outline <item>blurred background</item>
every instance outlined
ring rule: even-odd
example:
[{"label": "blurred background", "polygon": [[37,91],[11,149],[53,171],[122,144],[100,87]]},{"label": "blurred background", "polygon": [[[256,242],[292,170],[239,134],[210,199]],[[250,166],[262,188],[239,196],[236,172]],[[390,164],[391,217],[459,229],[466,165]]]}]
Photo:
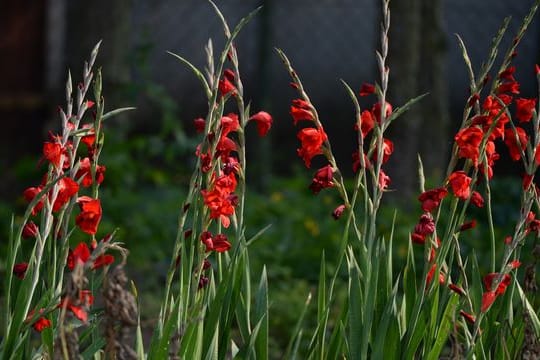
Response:
[{"label": "blurred background", "polygon": [[[194,164],[194,149],[198,142],[191,121],[206,114],[206,100],[194,75],[165,51],[178,53],[202,68],[205,64],[204,47],[210,37],[217,54],[224,43],[221,25],[208,2],[199,0],[95,0],[90,3],[79,0],[2,0],[0,7],[0,170],[0,215],[3,234],[7,234],[11,213],[20,214],[25,204],[20,195],[24,189],[39,182],[42,170],[37,165],[46,133],[59,127],[56,107],[64,104],[64,87],[68,68],[75,82],[81,78],[82,64],[97,41],[104,40],[96,63],[103,67],[105,102],[109,109],[134,105],[137,109],[107,123],[105,150],[101,158],[108,171],[101,191],[104,208],[103,231],[119,228],[119,237],[131,251],[132,274],[143,294],[149,328],[157,312],[161,283],[145,274],[164,277],[175,234],[176,217]],[[307,189],[315,168],[307,171],[296,157],[297,137],[289,113],[290,100],[296,95],[289,85],[289,77],[272,48],[281,47],[290,58],[320,114],[344,173],[351,174],[351,155],[355,148],[354,109],[339,80],[344,79],[357,91],[362,83],[378,81],[374,52],[379,46],[380,3],[376,0],[222,0],[216,2],[232,26],[260,4],[264,8],[244,29],[236,42],[244,84],[253,112],[264,109],[274,116],[274,126],[268,137],[260,141],[254,130],[248,136],[248,183],[252,185],[246,218],[252,233],[271,223],[273,227],[253,246],[255,272],[266,262],[274,289],[272,303],[281,315],[272,319],[276,348],[283,348],[289,328],[317,277],[322,249],[330,260],[341,229],[328,215],[339,201],[330,190],[315,197]],[[400,209],[397,252],[404,251],[407,235],[421,211],[414,199],[417,192],[417,154],[421,154],[429,184],[439,184],[443,176],[454,131],[459,126],[464,103],[469,95],[467,72],[454,34],[459,33],[467,46],[474,67],[478,69],[488,53],[491,40],[507,15],[513,18],[501,50],[506,50],[533,1],[457,0],[393,0],[392,7],[389,62],[391,71],[389,101],[398,107],[414,96],[429,92],[425,99],[396,123],[388,136],[396,145],[396,153],[388,165],[394,191],[382,212],[389,232],[395,208]],[[493,209],[499,232],[503,237],[516,215],[513,207],[519,197],[519,180],[504,177],[516,169],[507,160],[507,154],[501,150],[503,159],[496,167],[495,200],[500,204]],[[518,50],[515,63],[523,97],[535,97],[534,64],[540,62],[540,23],[535,19]],[[481,226],[470,233],[473,242],[487,232]],[[370,108],[369,98],[360,105]],[[476,246],[488,246],[477,240]]]}]

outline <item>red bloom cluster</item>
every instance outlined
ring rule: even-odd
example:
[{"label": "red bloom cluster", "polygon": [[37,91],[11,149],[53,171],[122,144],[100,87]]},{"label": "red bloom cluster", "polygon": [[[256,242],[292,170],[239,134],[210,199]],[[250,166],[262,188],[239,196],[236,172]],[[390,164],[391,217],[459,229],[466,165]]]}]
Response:
[{"label": "red bloom cluster", "polygon": [[[66,265],[72,272],[75,267],[78,264],[82,266],[86,266],[91,257],[91,250],[86,243],[80,243],[72,250],[70,249],[68,256]],[[113,255],[107,254],[103,254],[96,257],[95,258],[92,263],[88,264],[89,267],[94,270],[113,263],[115,259]]]},{"label": "red bloom cluster", "polygon": [[229,227],[230,223],[230,216],[234,214],[235,210],[234,209],[237,203],[237,197],[234,193],[237,185],[237,180],[234,173],[217,175],[213,172],[211,186],[207,189],[201,191],[204,200],[204,204],[210,209],[210,219],[219,219],[225,228]]},{"label": "red bloom cluster", "polygon": [[[52,325],[51,321],[45,317],[41,316],[36,319],[32,325],[32,326],[37,332],[41,332],[45,329],[51,327]],[[31,310],[28,314],[25,320],[25,322],[29,322],[34,318],[35,312],[34,310]],[[44,309],[40,309],[39,312],[40,316],[42,313],[43,315]]]}]

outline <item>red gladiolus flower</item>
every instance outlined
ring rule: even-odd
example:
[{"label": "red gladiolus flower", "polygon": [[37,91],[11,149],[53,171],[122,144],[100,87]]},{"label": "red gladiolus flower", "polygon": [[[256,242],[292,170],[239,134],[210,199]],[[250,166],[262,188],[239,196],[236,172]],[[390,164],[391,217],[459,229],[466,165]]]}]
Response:
[{"label": "red gladiolus flower", "polygon": [[[80,161],[79,170],[77,171],[76,178],[80,178],[83,177],[81,184],[84,187],[90,187],[92,184],[91,163],[90,158],[86,157]],[[97,184],[101,184],[104,179],[104,173],[107,167],[100,165],[96,165],[95,179]]]},{"label": "red gladiolus flower", "polygon": [[432,215],[428,212],[427,212],[422,215],[421,216],[417,225],[415,226],[414,233],[419,234],[423,236],[429,235],[434,233],[435,229],[435,223],[434,223]]},{"label": "red gladiolus flower", "polygon": [[365,110],[361,112],[361,115],[359,119],[360,126],[357,122],[354,126],[354,128],[357,132],[360,127],[362,135],[362,138],[365,138],[374,127],[375,125],[375,120],[371,111]]},{"label": "red gladiolus flower", "polygon": [[255,121],[256,122],[258,134],[262,137],[266,135],[270,129],[272,125],[273,120],[271,115],[268,113],[264,111],[260,111],[252,116],[249,120]]},{"label": "red gladiolus flower", "polygon": [[478,100],[479,102],[480,97],[478,93],[474,93],[469,99],[467,105],[469,107],[473,106]]},{"label": "red gladiolus flower", "polygon": [[[509,128],[505,130],[505,143],[507,146],[511,157],[513,161],[517,161],[521,159],[521,151],[524,151],[526,148],[528,140],[528,137],[524,129],[520,127],[515,127],[516,133],[515,135],[513,129]],[[517,133],[517,139],[515,138]]]},{"label": "red gladiolus flower", "polygon": [[37,225],[32,221],[28,221],[23,228],[22,234],[23,238],[34,238],[38,235],[39,231],[39,229]]},{"label": "red gladiolus flower", "polygon": [[472,325],[474,325],[476,321],[476,319],[473,315],[466,312],[462,310],[460,310],[460,314],[466,321]]},{"label": "red gladiolus flower", "polygon": [[515,94],[519,94],[520,84],[516,81],[509,81],[503,83],[498,86],[497,90],[497,94],[508,93]]},{"label": "red gladiolus flower", "polygon": [[41,332],[45,329],[51,327],[52,324],[50,320],[44,317],[39,317],[32,325],[32,326],[37,332]]},{"label": "red gladiolus flower", "polygon": [[[51,321],[44,317],[38,317],[32,325],[33,328],[38,332],[42,332],[45,328],[49,328],[52,324]],[[31,310],[28,314],[25,320],[25,322],[27,322],[31,321],[34,316],[35,312],[34,310]],[[43,309],[39,309],[39,314],[43,314]]]},{"label": "red gladiolus flower", "polygon": [[219,90],[222,96],[225,96],[230,93],[233,97],[236,93],[236,87],[234,86],[235,76],[234,72],[230,69],[226,69],[223,74],[223,78],[219,80]]},{"label": "red gladiolus flower", "polygon": [[333,179],[334,172],[331,165],[327,165],[317,171],[315,175],[309,188],[314,194],[318,194],[322,189],[332,187],[334,186]]},{"label": "red gladiolus flower", "polygon": [[301,148],[297,149],[297,154],[303,159],[306,166],[308,169],[311,165],[311,160],[314,156],[318,155],[323,154],[322,146],[327,137],[325,133],[322,129],[314,128],[305,128],[300,130],[297,136],[301,142]]},{"label": "red gladiolus flower", "polygon": [[481,305],[481,312],[486,312],[491,306],[495,300],[497,296],[494,291],[488,291],[483,293]]},{"label": "red gladiolus flower", "polygon": [[74,249],[69,251],[66,265],[71,271],[75,268],[76,264],[84,265],[87,262],[91,255],[88,245],[86,243],[80,242]]},{"label": "red gladiolus flower", "polygon": [[81,213],[76,217],[76,223],[82,231],[91,235],[95,235],[102,216],[102,210],[101,205],[99,199],[94,199],[87,196],[82,196],[77,199],[77,203],[78,203],[81,209]]},{"label": "red gladiolus flower", "polygon": [[456,171],[449,175],[448,180],[455,196],[461,199],[465,200],[469,198],[470,194],[470,186],[472,179],[466,175],[464,171]]},{"label": "red gladiolus flower", "polygon": [[296,127],[298,121],[305,120],[311,121],[314,120],[314,116],[312,112],[310,104],[306,101],[302,99],[294,99],[290,108],[290,113],[293,118],[293,123]]},{"label": "red gladiolus flower", "polygon": [[25,275],[26,272],[28,267],[28,263],[24,262],[23,263],[19,263],[14,265],[13,270],[13,274],[20,279],[24,279]]},{"label": "red gladiolus flower", "polygon": [[201,233],[201,242],[206,246],[206,252],[213,251],[220,252],[225,252],[230,249],[231,245],[227,238],[224,234],[218,234],[214,236],[208,231]]},{"label": "red gladiolus flower", "polygon": [[515,66],[510,66],[504,70],[499,74],[499,78],[502,79],[513,81],[515,81],[513,74],[514,74],[516,69]]},{"label": "red gladiolus flower", "polygon": [[479,151],[479,147],[481,143],[484,134],[482,130],[476,126],[472,126],[461,130],[456,134],[454,138],[459,149],[458,157],[472,160],[474,166],[478,166]]},{"label": "red gladiolus flower", "polygon": [[68,177],[66,177],[59,180],[57,184],[58,188],[58,193],[55,201],[53,205],[53,211],[58,211],[75,195],[76,195],[79,190],[79,184],[72,179]]},{"label": "red gladiolus flower", "polygon": [[462,288],[455,284],[449,284],[448,286],[450,290],[454,291],[456,293],[461,296],[465,295],[465,291]]},{"label": "red gladiolus flower", "polygon": [[213,242],[212,235],[209,231],[205,231],[201,233],[200,238],[201,242],[205,245],[206,249],[206,252],[208,252],[212,250],[214,246],[213,247]]},{"label": "red gladiolus flower", "polygon": [[515,269],[521,266],[521,262],[518,260],[514,260],[512,261],[508,264],[509,269],[510,268],[511,269]]},{"label": "red gladiolus flower", "polygon": [[45,142],[43,146],[43,154],[44,158],[52,164],[56,169],[60,169],[63,164],[61,164],[62,160],[62,155],[64,154],[64,150],[60,143],[54,142]]},{"label": "red gladiolus flower", "polygon": [[204,132],[205,128],[206,121],[202,118],[197,118],[193,120],[193,122],[194,126],[197,133],[201,133]]},{"label": "red gladiolus flower", "polygon": [[86,125],[82,127],[88,129],[88,134],[84,136],[81,137],[81,142],[86,145],[88,150],[91,150],[93,147],[95,143],[96,138],[95,134],[95,130],[92,128],[87,128],[87,126]]},{"label": "red gladiolus flower", "polygon": [[[495,145],[493,141],[487,141],[485,151],[487,159],[487,175],[488,179],[491,179],[493,175],[493,171],[492,168],[497,160],[501,157],[499,155],[496,151]],[[483,162],[479,168],[482,173],[486,172]]]},{"label": "red gladiolus flower", "polygon": [[223,136],[219,139],[219,141],[216,147],[216,156],[218,156],[225,162],[230,156],[231,152],[236,151],[237,149],[236,143],[231,139],[227,137]]},{"label": "red gladiolus flower", "polygon": [[483,277],[483,279],[484,285],[486,289],[486,290],[495,292],[496,296],[503,295],[506,290],[506,289],[511,282],[511,276],[508,274],[504,274],[497,287],[494,291],[492,288],[494,283],[494,281],[499,279],[500,275],[499,273],[490,273]]},{"label": "red gladiolus flower", "polygon": [[[42,191],[42,187],[31,187],[26,189],[23,193],[24,199],[28,202],[32,202],[32,201],[38,193]],[[35,215],[41,211],[44,205],[43,200],[40,200],[34,207],[32,210],[32,215]]]},{"label": "red gladiolus flower", "polygon": [[[383,159],[382,163],[386,163],[393,152],[394,150],[394,145],[392,141],[388,139],[383,139]],[[377,159],[377,156],[378,152],[374,152],[373,157],[373,159],[376,163]]]},{"label": "red gladiolus flower", "polygon": [[413,232],[411,235],[411,241],[416,244],[423,245],[425,244],[425,235],[422,235],[418,233]]},{"label": "red gladiolus flower", "polygon": [[363,83],[359,92],[359,95],[362,96],[367,96],[374,93],[376,89],[374,85],[369,83]]},{"label": "red gladiolus flower", "polygon": [[213,239],[213,250],[220,253],[228,251],[230,249],[231,245],[227,238],[224,234],[217,234]]},{"label": "red gladiolus flower", "polygon": [[422,203],[422,208],[424,212],[431,212],[439,207],[440,203],[446,196],[448,192],[445,188],[435,188],[437,189],[428,190],[422,193],[417,199]]},{"label": "red gladiolus flower", "polygon": [[388,187],[391,182],[391,181],[390,177],[386,175],[384,171],[381,168],[379,175],[378,181],[378,185],[380,190],[384,190]]},{"label": "red gladiolus flower", "polygon": [[230,113],[225,116],[222,117],[220,121],[221,129],[221,136],[222,138],[226,136],[230,133],[232,132],[236,132],[240,127],[238,115],[234,113]]},{"label": "red gladiolus flower", "polygon": [[[426,279],[426,289],[433,279],[437,265],[434,263],[428,272]],[[445,276],[440,270],[439,274],[439,278],[438,280],[440,285],[443,285],[445,282]]]},{"label": "red gladiolus flower", "polygon": [[[360,159],[359,153],[360,152],[356,151],[352,154],[353,165],[352,168],[353,168],[353,172],[357,172],[359,168],[361,168],[362,165]],[[366,154],[362,154],[364,159],[364,163],[366,167],[366,168],[370,169],[371,167],[372,166],[370,161]]]},{"label": "red gladiolus flower", "polygon": [[471,203],[477,207],[479,208],[483,208],[484,206],[484,200],[480,193],[474,190],[471,196]]},{"label": "red gladiolus flower", "polygon": [[[382,122],[381,121],[381,104],[378,102],[373,105],[371,112],[372,110],[373,115],[378,123]],[[390,103],[386,102],[386,106],[385,107],[386,111],[385,114],[385,118],[388,118],[392,113],[392,106]]]},{"label": "red gladiolus flower", "polygon": [[516,118],[521,122],[528,122],[532,119],[534,110],[536,105],[536,99],[519,98],[515,100],[516,108]]},{"label": "red gladiolus flower", "polygon": [[93,270],[98,269],[104,266],[109,265],[113,263],[115,259],[113,255],[108,254],[104,254],[97,257],[96,258],[93,263],[92,268]]},{"label": "red gladiolus flower", "polygon": [[89,290],[81,290],[79,293],[79,298],[75,301],[67,297],[62,298],[60,304],[59,302],[58,308],[65,308],[70,311],[71,311],[74,316],[81,321],[86,323],[88,319],[87,309],[93,304],[94,300],[93,296]]},{"label": "red gladiolus flower", "polygon": [[332,217],[336,220],[338,220],[342,215],[345,209],[345,205],[342,204],[335,208],[333,212],[332,213]]},{"label": "red gladiolus flower", "polygon": [[476,221],[474,218],[473,220],[462,224],[459,231],[465,231],[473,228],[476,227]]},{"label": "red gladiolus flower", "polygon": [[[483,110],[489,114],[486,116],[476,116],[473,120],[473,124],[481,125],[485,132],[489,130],[496,118],[497,120],[495,126],[489,136],[489,140],[494,140],[504,135],[504,130],[505,126],[510,120],[505,111],[504,104],[508,105],[511,99],[508,95],[501,94],[498,99],[491,96],[487,97],[482,105]],[[503,103],[502,105],[500,101],[504,102]]]}]

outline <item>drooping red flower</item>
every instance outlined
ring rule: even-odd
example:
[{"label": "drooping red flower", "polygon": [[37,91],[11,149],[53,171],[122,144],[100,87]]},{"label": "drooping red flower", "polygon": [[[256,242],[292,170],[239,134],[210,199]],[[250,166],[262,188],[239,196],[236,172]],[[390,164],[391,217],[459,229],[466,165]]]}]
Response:
[{"label": "drooping red flower", "polygon": [[467,176],[465,172],[460,170],[454,172],[449,176],[448,181],[450,185],[455,196],[461,199],[465,200],[469,198],[470,194],[470,186],[472,179]]},{"label": "drooping red flower", "polygon": [[[359,151],[355,151],[352,155],[353,164],[352,169],[353,167],[353,172],[357,172],[360,167],[361,169],[362,164],[360,160]],[[372,166],[370,161],[366,154],[362,154],[364,159],[364,163],[367,169],[368,167],[368,170]]]},{"label": "drooping red flower", "polygon": [[39,229],[37,225],[32,221],[29,221],[24,225],[22,233],[23,238],[35,238],[39,232]]},{"label": "drooping red flower", "polygon": [[534,110],[536,106],[536,98],[530,99],[523,98],[519,98],[515,100],[516,108],[516,118],[521,122],[528,122],[532,119]]},{"label": "drooping red flower", "polygon": [[86,196],[82,196],[77,199],[77,203],[79,204],[81,211],[76,218],[76,223],[82,231],[86,233],[91,235],[95,235],[101,219],[102,214],[102,210],[101,206],[100,199],[94,199],[90,197]]},{"label": "drooping red flower", "polygon": [[220,120],[221,132],[221,136],[222,138],[226,136],[231,132],[235,132],[240,128],[239,119],[238,115],[234,113],[229,113],[221,118]]},{"label": "drooping red flower", "polygon": [[15,264],[13,268],[13,274],[20,279],[24,279],[26,271],[27,271],[28,267],[28,263],[24,262],[16,264]]},{"label": "drooping red flower", "polygon": [[[51,327],[52,324],[50,320],[42,316],[38,318],[33,322],[32,326],[36,332],[41,332],[45,329]],[[25,322],[30,322],[34,316],[36,311],[32,310],[31,310],[28,314],[25,320]],[[44,309],[40,309],[39,312],[40,316],[43,313]]]},{"label": "drooping red flower", "polygon": [[342,215],[345,209],[345,205],[343,204],[335,208],[332,213],[332,217],[336,220],[338,220]]},{"label": "drooping red flower", "polygon": [[439,207],[440,203],[446,196],[448,192],[445,188],[437,188],[435,189],[428,190],[419,195],[418,199],[422,204],[422,210],[425,212],[431,212]]},{"label": "drooping red flower", "polygon": [[43,155],[46,160],[53,165],[56,169],[60,169],[63,167],[62,160],[62,156],[65,152],[61,144],[57,142],[45,142],[43,146]]},{"label": "drooping red flower", "polygon": [[515,94],[519,94],[520,92],[520,84],[516,81],[506,81],[499,85],[496,90],[497,94],[508,93]]},{"label": "drooping red flower", "polygon": [[483,293],[481,304],[481,312],[486,312],[491,306],[495,300],[497,296],[494,291],[487,291]]},{"label": "drooping red flower", "polygon": [[68,269],[72,271],[77,264],[83,265],[87,262],[91,255],[90,250],[87,244],[81,241],[74,249],[69,251],[66,265],[67,265]]},{"label": "drooping red flower", "polygon": [[459,231],[464,231],[475,228],[477,223],[475,219],[472,220],[468,222],[463,223],[460,227]]},{"label": "drooping red flower", "polygon": [[484,200],[480,193],[474,190],[471,196],[471,203],[477,207],[479,208],[483,208],[484,206]]},{"label": "drooping red flower", "polygon": [[200,236],[201,242],[206,246],[206,252],[214,251],[219,252],[225,252],[230,249],[231,245],[227,238],[225,234],[218,234],[214,236],[208,231],[204,231]]},{"label": "drooping red flower", "polygon": [[220,253],[228,251],[231,247],[231,245],[226,236],[227,235],[221,234],[217,234],[213,239],[213,250]]},{"label": "drooping red flower", "polygon": [[[85,187],[89,187],[93,184],[91,170],[92,165],[89,157],[86,157],[81,160],[80,159],[79,168],[76,174],[76,178],[82,178],[81,186]],[[101,184],[104,179],[104,174],[106,170],[106,167],[102,165],[97,165],[95,171],[95,179],[97,184]]]},{"label": "drooping red flower", "polygon": [[510,268],[511,269],[515,269],[521,266],[522,263],[518,260],[514,260],[512,261],[508,264],[509,269]]},{"label": "drooping red flower", "polygon": [[515,126],[516,133],[514,133],[513,129],[509,128],[505,130],[505,143],[507,146],[511,157],[513,161],[517,161],[521,159],[521,152],[525,150],[528,142],[528,137],[524,129],[520,127]]},{"label": "drooping red flower", "polygon": [[365,138],[374,127],[375,125],[375,119],[371,111],[366,110],[362,111],[362,112],[358,121],[354,126],[354,128],[357,132],[360,127],[362,138]]},{"label": "drooping red flower", "polygon": [[32,325],[33,329],[38,332],[42,332],[45,329],[51,327],[52,324],[50,320],[44,317],[39,317]]},{"label": "drooping red flower", "polygon": [[79,184],[75,181],[69,177],[65,177],[60,179],[57,184],[58,188],[58,192],[57,196],[53,205],[53,211],[55,212],[60,210],[63,206],[69,202],[72,197],[76,195],[79,190]]},{"label": "drooping red flower", "polygon": [[255,121],[257,128],[258,134],[262,137],[266,135],[270,129],[272,125],[273,120],[271,115],[268,113],[264,111],[259,111],[259,112],[251,116],[250,121]]},{"label": "drooping red flower", "polygon": [[201,133],[204,132],[206,123],[205,119],[201,118],[197,118],[193,120],[193,124],[197,133]]},{"label": "drooping red flower", "polygon": [[376,89],[374,85],[369,83],[363,83],[361,86],[359,93],[360,96],[367,96],[374,93]]},{"label": "drooping red flower", "polygon": [[429,212],[425,212],[427,213],[422,214],[416,226],[415,225],[414,233],[424,236],[426,236],[434,233],[435,229],[435,224],[432,216]]},{"label": "drooping red flower", "polygon": [[[35,197],[43,190],[42,187],[38,186],[39,187],[31,187],[24,190],[23,195],[26,201],[30,203],[31,202],[32,202]],[[32,210],[32,215],[35,215],[41,211],[44,205],[43,200],[39,200]]]},{"label": "drooping red flower", "polygon": [[235,79],[235,75],[233,71],[229,69],[226,69],[223,74],[223,78],[219,80],[219,84],[218,85],[220,93],[222,96],[226,96],[227,94],[236,95],[236,88],[234,84]]},{"label": "drooping red flower", "polygon": [[[511,101],[511,98],[503,94],[497,98],[490,96],[486,97],[482,105],[482,109],[488,114],[486,115],[477,116],[473,118],[473,124],[481,125],[484,132],[486,132],[491,129],[491,132],[489,136],[489,140],[494,140],[503,137],[505,126],[510,120],[505,110],[505,105]],[[496,122],[493,128],[492,129],[493,122]]]},{"label": "drooping red flower", "polygon": [[113,255],[108,254],[104,254],[96,257],[93,263],[92,268],[93,270],[98,269],[104,266],[109,265],[113,263],[115,259]]},{"label": "drooping red flower", "polygon": [[508,67],[500,73],[499,74],[499,78],[502,79],[506,80],[515,81],[513,74],[514,74],[516,69],[515,66],[510,66]]},{"label": "drooping red flower", "polygon": [[391,178],[387,175],[385,173],[381,168],[379,175],[378,181],[378,185],[379,189],[384,191],[389,186],[391,182]]},{"label": "drooping red flower", "polygon": [[476,320],[475,316],[462,310],[460,310],[460,314],[469,324],[474,325],[476,321]]},{"label": "drooping red flower", "polygon": [[222,136],[219,140],[217,145],[216,147],[216,151],[215,155],[221,158],[221,160],[225,162],[230,156],[232,152],[237,150],[236,142],[228,137],[224,136]]},{"label": "drooping red flower", "polygon": [[[493,177],[493,167],[495,163],[500,157],[500,156],[496,151],[495,143],[492,141],[488,141],[486,144],[485,152],[487,160],[487,178],[490,179]],[[484,163],[482,163],[479,168],[483,174],[486,170],[484,166]]]},{"label": "drooping red flower", "polygon": [[314,116],[312,112],[310,104],[306,101],[302,99],[294,99],[290,108],[290,113],[293,118],[293,123],[296,127],[298,121],[305,120],[310,121],[314,120]]},{"label": "drooping red flower", "polygon": [[474,167],[478,165],[479,152],[479,148],[483,138],[484,133],[481,129],[476,126],[470,126],[472,127],[465,128],[459,131],[455,136],[455,140],[459,150],[458,154],[460,158],[464,158],[472,160]]},{"label": "drooping red flower", "polygon": [[[382,163],[386,163],[393,152],[394,150],[394,145],[392,141],[388,139],[383,139],[383,145],[382,143],[383,151],[383,159]],[[377,160],[377,156],[378,152],[376,150],[373,154],[373,159],[375,163]]]},{"label": "drooping red flower", "polygon": [[[377,123],[381,123],[381,109],[382,107],[380,102],[378,102],[373,105],[371,111],[377,122]],[[392,105],[388,102],[386,102],[385,110],[385,118],[387,118],[392,114],[393,108],[392,110]]]},{"label": "drooping red flower", "polygon": [[322,146],[327,137],[325,133],[322,129],[314,128],[305,128],[300,130],[297,136],[301,142],[301,148],[297,149],[298,155],[303,159],[306,166],[308,169],[311,165],[311,160],[314,156],[318,155],[323,154]]},{"label": "drooping red flower", "polygon": [[89,151],[94,148],[93,147],[96,139],[95,130],[91,125],[85,125],[82,127],[88,130],[88,134],[81,137],[81,142],[86,145],[86,146]]},{"label": "drooping red flower", "polygon": [[314,194],[318,194],[322,189],[332,187],[334,186],[333,178],[334,172],[332,165],[327,165],[324,167],[319,169],[315,174],[311,184],[309,188]]},{"label": "drooping red flower", "polygon": [[[429,270],[427,274],[426,281],[426,288],[432,281],[435,274],[436,269],[437,265],[436,263],[433,263]],[[445,282],[446,278],[443,272],[439,270],[439,274],[438,279],[440,285],[443,285]]]},{"label": "drooping red flower", "polygon": [[483,282],[485,287],[487,291],[494,291],[497,296],[501,295],[505,293],[506,289],[510,284],[512,280],[510,274],[504,274],[501,279],[496,289],[492,288],[495,281],[500,279],[500,273],[490,273],[483,277]]},{"label": "drooping red flower", "polygon": [[448,286],[450,290],[451,290],[461,296],[465,295],[465,291],[462,288],[455,284],[451,283]]},{"label": "drooping red flower", "polygon": [[87,322],[88,318],[88,314],[87,310],[90,308],[94,301],[94,298],[92,294],[89,290],[80,290],[79,292],[78,299],[71,299],[68,297],[63,297],[58,305],[58,308],[65,308],[71,312],[76,318],[85,323]]}]

